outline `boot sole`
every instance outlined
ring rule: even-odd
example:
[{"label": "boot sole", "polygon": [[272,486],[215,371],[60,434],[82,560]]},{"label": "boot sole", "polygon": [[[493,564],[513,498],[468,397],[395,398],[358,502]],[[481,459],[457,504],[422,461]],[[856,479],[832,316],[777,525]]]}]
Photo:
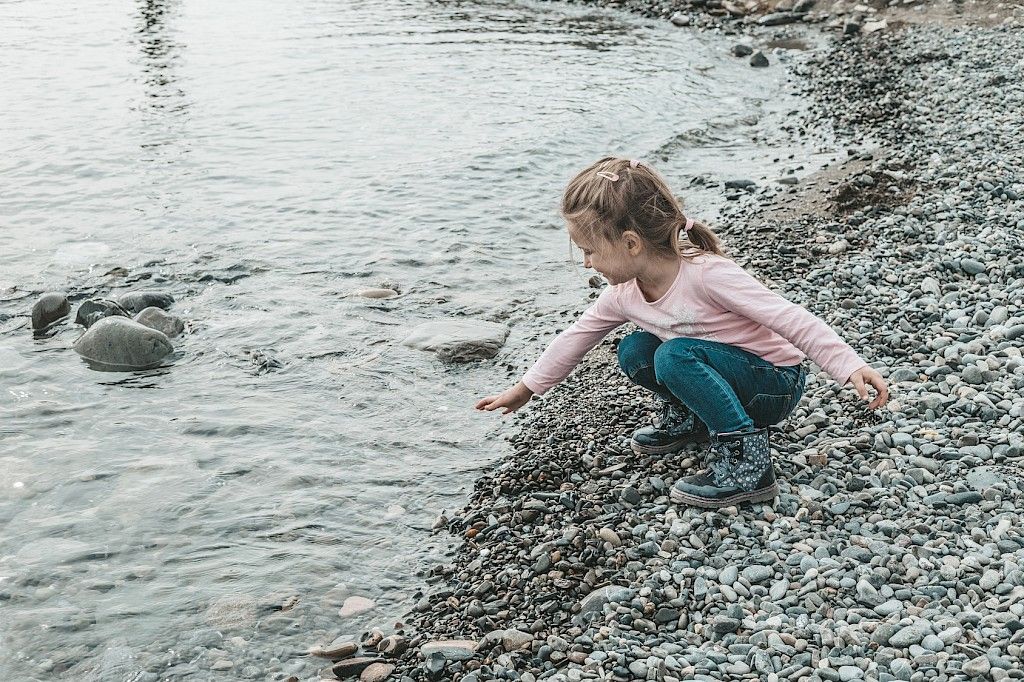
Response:
[{"label": "boot sole", "polygon": [[691,444],[705,444],[709,442],[709,439],[696,439],[688,438],[668,445],[658,446],[649,446],[643,445],[633,440],[630,441],[631,449],[637,454],[645,455],[656,454],[667,454],[679,452]]},{"label": "boot sole", "polygon": [[679,491],[674,488],[670,490],[670,499],[675,503],[713,509],[725,507],[743,503],[754,503],[774,500],[778,496],[779,488],[777,482],[765,488],[748,492],[738,493],[728,497],[714,500],[690,495]]}]

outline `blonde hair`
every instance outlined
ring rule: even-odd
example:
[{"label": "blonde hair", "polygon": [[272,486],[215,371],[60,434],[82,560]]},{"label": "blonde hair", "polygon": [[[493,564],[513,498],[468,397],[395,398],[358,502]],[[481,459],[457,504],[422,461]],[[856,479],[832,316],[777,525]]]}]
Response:
[{"label": "blonde hair", "polygon": [[687,222],[681,203],[673,194],[663,177],[646,163],[613,157],[604,157],[580,172],[569,182],[562,196],[561,212],[573,231],[585,238],[614,241],[627,231],[633,231],[656,253],[666,256],[674,255],[689,258],[705,253],[724,255],[719,239],[709,227],[696,220],[686,232],[687,242],[680,241],[679,234]]}]

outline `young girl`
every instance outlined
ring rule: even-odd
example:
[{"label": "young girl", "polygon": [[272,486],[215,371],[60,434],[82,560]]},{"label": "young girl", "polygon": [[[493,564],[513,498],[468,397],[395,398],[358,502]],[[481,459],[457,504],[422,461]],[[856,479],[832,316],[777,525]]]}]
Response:
[{"label": "young girl", "polygon": [[572,241],[584,252],[584,266],[596,269],[610,283],[591,307],[553,341],[519,383],[498,395],[480,399],[477,410],[503,409],[507,415],[564,379],[585,355],[612,330],[629,321],[642,329],[623,338],[618,347],[619,366],[632,381],[654,392],[665,402],[657,424],[635,431],[631,447],[640,454],[675,452],[687,443],[711,438],[703,472],[678,479],[671,491],[672,501],[710,508],[772,500],[779,493],[769,449],[768,427],[781,421],[796,407],[803,393],[806,371],[803,361],[807,355],[841,384],[852,383],[863,400],[869,400],[867,384],[877,392],[869,408],[885,405],[889,393],[884,378],[860,358],[824,321],[767,289],[722,252],[718,239],[708,227],[686,216],[663,178],[644,162],[606,157],[580,172],[564,191],[561,208]]}]

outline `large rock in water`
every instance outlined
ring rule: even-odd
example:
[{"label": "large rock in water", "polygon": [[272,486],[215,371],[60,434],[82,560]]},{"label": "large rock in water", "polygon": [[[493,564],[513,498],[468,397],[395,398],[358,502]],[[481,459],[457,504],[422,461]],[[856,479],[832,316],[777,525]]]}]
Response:
[{"label": "large rock in water", "polygon": [[502,324],[473,320],[440,320],[424,323],[414,328],[402,343],[416,349],[434,352],[443,360],[450,362],[463,362],[494,357],[509,335],[509,328]]},{"label": "large rock in water", "polygon": [[81,337],[73,345],[74,350],[87,360],[102,369],[112,371],[127,371],[150,368],[159,365],[163,358],[173,351],[173,346],[165,334],[123,317],[115,316],[99,320]]},{"label": "large rock in water", "polygon": [[33,330],[42,330],[69,314],[70,305],[65,293],[51,292],[43,295],[34,305],[31,312]]},{"label": "large rock in water", "polygon": [[169,338],[173,338],[181,334],[184,329],[184,322],[179,318],[169,314],[157,307],[151,306],[138,313],[134,318],[134,320],[145,326],[159,331],[163,333]]},{"label": "large rock in water", "polygon": [[129,313],[118,303],[111,300],[100,298],[93,298],[85,300],[78,308],[75,322],[87,328],[91,327],[94,323],[103,318],[113,316],[130,317]]},{"label": "large rock in water", "polygon": [[157,307],[165,310],[170,308],[174,302],[174,298],[170,294],[157,292],[129,292],[119,297],[118,303],[132,314],[138,313],[149,307]]}]

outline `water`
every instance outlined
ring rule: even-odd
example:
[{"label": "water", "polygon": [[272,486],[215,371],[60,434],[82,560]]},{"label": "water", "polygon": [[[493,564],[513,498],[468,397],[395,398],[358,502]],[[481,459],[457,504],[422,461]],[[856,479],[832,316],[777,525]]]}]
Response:
[{"label": "water", "polygon": [[[755,70],[727,55],[731,41],[621,14],[553,4],[439,1],[68,2],[17,0],[0,3],[0,69],[5,76],[0,136],[0,676],[4,679],[229,679],[316,675],[319,664],[294,655],[313,643],[391,623],[415,602],[416,564],[428,564],[448,549],[429,529],[439,511],[462,506],[479,471],[506,451],[492,416],[472,412],[477,397],[502,389],[523,371],[564,319],[556,313],[586,301],[585,275],[568,264],[566,235],[556,213],[559,190],[574,171],[607,152],[653,159],[681,192],[695,176],[759,178],[777,172],[778,124],[795,105],[783,86],[781,69]],[[138,373],[101,373],[88,368],[69,346],[81,331],[69,323],[47,338],[33,339],[23,317],[41,290],[114,296],[133,287],[169,291],[190,327],[169,367]],[[419,321],[464,316],[508,322],[513,332],[497,361],[453,367],[397,343]],[[346,621],[336,615],[344,594],[368,595],[378,608]],[[401,286],[401,297],[381,302],[349,295],[385,281]],[[714,218],[718,194],[685,191],[696,215]],[[253,357],[276,357],[280,368],[254,365]]]}]

